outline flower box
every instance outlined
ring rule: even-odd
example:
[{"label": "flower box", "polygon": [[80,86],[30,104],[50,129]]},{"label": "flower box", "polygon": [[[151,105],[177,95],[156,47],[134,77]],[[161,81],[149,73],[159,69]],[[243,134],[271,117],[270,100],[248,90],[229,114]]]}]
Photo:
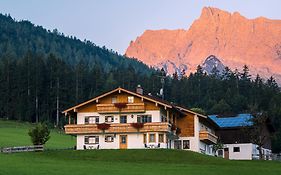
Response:
[{"label": "flower box", "polygon": [[109,129],[110,125],[111,124],[104,123],[100,123],[102,124],[97,124],[97,128],[104,131],[105,130]]},{"label": "flower box", "polygon": [[120,109],[123,108],[127,107],[127,103],[114,103],[114,106]]},{"label": "flower box", "polygon": [[140,129],[144,127],[144,123],[131,123],[131,126],[139,130]]}]

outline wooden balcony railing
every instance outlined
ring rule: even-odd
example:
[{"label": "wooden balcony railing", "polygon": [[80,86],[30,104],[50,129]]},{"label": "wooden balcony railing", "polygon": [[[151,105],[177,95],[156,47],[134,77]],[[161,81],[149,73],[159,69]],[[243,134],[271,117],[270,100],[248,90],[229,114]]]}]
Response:
[{"label": "wooden balcony railing", "polygon": [[160,122],[156,122],[152,123],[144,123],[144,124],[143,128],[137,129],[133,127],[132,127],[130,123],[111,123],[109,129],[105,130],[104,131],[97,128],[97,124],[87,124],[65,125],[65,133],[68,134],[88,134],[107,133],[127,133],[146,132],[151,132],[155,131],[162,132],[166,132],[171,131],[171,129],[168,123]]},{"label": "wooden balcony railing", "polygon": [[199,136],[200,140],[205,142],[209,144],[216,144],[217,142],[218,137],[214,134],[208,131],[204,130],[203,130],[199,132]]},{"label": "wooden balcony railing", "polygon": [[145,112],[145,107],[144,103],[129,103],[125,105],[126,106],[122,108],[118,108],[115,104],[97,104],[97,112],[100,113],[117,113],[122,112],[124,113],[129,112],[127,113],[132,112]]}]

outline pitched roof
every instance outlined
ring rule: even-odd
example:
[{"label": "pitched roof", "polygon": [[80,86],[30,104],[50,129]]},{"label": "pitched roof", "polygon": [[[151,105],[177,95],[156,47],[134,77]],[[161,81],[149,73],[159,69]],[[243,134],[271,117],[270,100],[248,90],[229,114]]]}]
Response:
[{"label": "pitched roof", "polygon": [[231,117],[220,117],[217,115],[209,115],[208,117],[212,120],[221,128],[232,128],[248,126],[252,126],[254,122],[250,121],[253,117],[251,114],[238,114],[238,115]]},{"label": "pitched roof", "polygon": [[164,100],[160,99],[157,98],[152,96],[146,95],[142,95],[120,87],[119,87],[115,89],[102,94],[91,99],[82,103],[78,104],[63,111],[62,113],[66,113],[70,111],[85,105],[98,100],[99,99],[106,96],[119,91],[120,92],[122,91],[132,95],[137,96],[144,99],[157,103],[166,107],[171,108],[173,107],[172,104]]},{"label": "pitched roof", "polygon": [[172,104],[172,103],[154,96],[148,95],[142,95],[132,91],[119,87],[117,88],[112,90],[104,93],[95,97],[91,99],[76,105],[65,110],[62,113],[66,114],[68,112],[85,105],[95,101],[101,98],[116,92],[121,91],[134,95],[147,100],[150,101],[154,102],[169,108],[172,108],[177,111],[181,113],[190,113],[196,115],[205,119],[209,120],[207,116],[197,113],[186,108],[181,106]]}]

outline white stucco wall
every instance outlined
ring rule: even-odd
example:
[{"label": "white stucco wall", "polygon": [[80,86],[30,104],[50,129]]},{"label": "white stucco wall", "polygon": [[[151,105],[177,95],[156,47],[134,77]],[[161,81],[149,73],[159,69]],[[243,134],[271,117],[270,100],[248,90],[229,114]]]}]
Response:
[{"label": "white stucco wall", "polygon": [[[240,144],[225,144],[224,147],[229,149],[229,159],[234,160],[252,160],[252,156],[253,144],[251,143],[244,143]],[[240,152],[235,152],[233,151],[234,147],[240,147]]]},{"label": "white stucco wall", "polygon": [[[99,149],[119,149],[120,147],[119,142],[120,144],[120,135],[127,135],[127,148],[130,149],[144,149],[145,147],[144,143],[143,142],[143,134],[145,133],[132,133],[128,134],[115,134],[114,141],[112,142],[105,142],[105,136],[108,134],[98,134],[90,135],[92,134],[86,135],[78,135],[77,138],[77,148],[78,150],[82,150],[84,149],[84,145],[86,145],[86,147],[92,146],[94,148],[98,146],[96,145],[99,145]],[[156,132],[148,132],[147,135],[147,146],[150,147],[157,147],[158,145],[158,133]],[[86,136],[99,136],[99,144],[91,145],[93,144],[85,144],[84,141],[84,137]],[[149,134],[155,134],[156,138],[155,137],[155,142],[150,143],[149,140]],[[167,148],[166,137],[164,133],[164,143],[160,143],[160,148]]]},{"label": "white stucco wall", "polygon": [[[229,148],[229,159],[236,160],[246,160],[259,159],[259,152],[257,148],[258,148],[258,145],[250,143],[241,143],[237,144],[226,144],[225,143],[224,148]],[[264,159],[269,160],[271,160],[271,150],[262,148],[263,153],[264,155]],[[240,147],[240,152],[234,152],[233,149],[235,147]],[[224,150],[223,152],[223,158],[224,156]]]},{"label": "white stucco wall", "polygon": [[100,114],[96,112],[91,112],[77,113],[77,124],[85,124],[85,117],[90,116],[99,116],[99,123],[104,123],[105,121],[105,116],[114,116],[114,122],[112,123],[120,123],[120,116],[123,115],[126,115],[127,117],[127,123],[133,123],[137,122],[137,115],[151,115],[152,117],[152,122],[161,122],[160,111],[154,110],[149,110],[151,111],[147,111],[144,113],[140,113],[128,114],[124,114],[118,115],[120,114]]}]

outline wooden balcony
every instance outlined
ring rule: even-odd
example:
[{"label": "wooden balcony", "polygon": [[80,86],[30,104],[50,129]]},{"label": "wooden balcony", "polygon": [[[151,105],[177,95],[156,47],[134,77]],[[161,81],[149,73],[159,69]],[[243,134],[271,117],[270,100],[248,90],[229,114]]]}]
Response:
[{"label": "wooden balcony", "polygon": [[117,108],[115,104],[97,104],[97,112],[100,113],[122,113],[139,112],[145,112],[145,107],[144,103],[127,103],[129,104],[124,104],[126,105],[122,108],[118,107]]},{"label": "wooden balcony", "polygon": [[143,127],[144,128],[137,129],[133,127],[132,127],[130,123],[116,123],[110,124],[110,125],[109,129],[105,130],[104,131],[97,128],[97,124],[86,124],[88,125],[82,124],[76,124],[65,125],[65,133],[68,134],[88,134],[107,133],[127,133],[146,132],[151,132],[155,131],[162,132],[166,132],[171,131],[171,129],[168,123],[160,122],[155,122],[153,123],[145,123]]},{"label": "wooden balcony", "polygon": [[204,130],[199,132],[199,137],[201,141],[203,141],[208,144],[216,144],[217,142],[218,137],[214,134],[208,131]]}]

